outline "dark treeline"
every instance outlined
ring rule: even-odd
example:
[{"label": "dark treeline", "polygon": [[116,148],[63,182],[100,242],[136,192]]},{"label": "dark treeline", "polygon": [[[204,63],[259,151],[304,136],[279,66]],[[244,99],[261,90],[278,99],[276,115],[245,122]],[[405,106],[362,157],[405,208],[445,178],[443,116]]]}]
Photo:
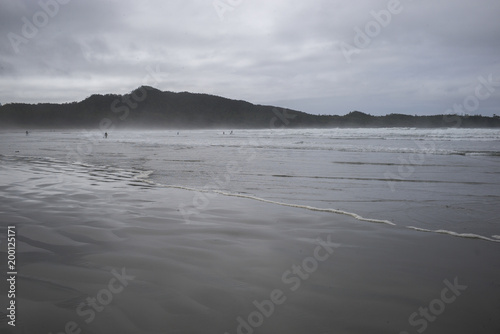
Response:
[{"label": "dark treeline", "polygon": [[328,115],[313,115],[298,111],[270,106],[255,105],[245,101],[234,100],[206,94],[163,92],[153,88],[143,86],[126,95],[93,95],[80,102],[57,104],[26,104],[16,103],[0,106],[0,127],[33,128],[97,128],[106,129],[112,127],[120,128],[135,127],[164,128],[244,128],[315,127],[319,128],[334,127],[424,127],[428,128],[441,127],[500,127],[500,118],[496,117],[449,115],[415,116],[401,114],[392,114],[384,116],[373,116],[358,111],[354,111],[344,116]]}]

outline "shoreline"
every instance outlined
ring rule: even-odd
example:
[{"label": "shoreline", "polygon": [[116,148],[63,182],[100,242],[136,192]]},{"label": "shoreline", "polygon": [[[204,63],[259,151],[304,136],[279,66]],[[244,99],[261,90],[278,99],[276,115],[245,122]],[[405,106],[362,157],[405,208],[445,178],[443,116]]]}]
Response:
[{"label": "shoreline", "polygon": [[[117,176],[105,171],[93,175],[67,170],[63,178],[52,177],[56,166],[18,167],[1,186],[3,217],[17,227],[17,239],[19,244],[18,309],[16,329],[41,332],[60,331],[71,321],[87,333],[118,332],[163,333],[166,325],[173,331],[235,333],[238,327],[259,323],[258,311],[264,316],[258,331],[298,333],[346,332],[375,333],[405,331],[413,332],[421,327],[409,324],[409,317],[416,311],[415,321],[423,321],[417,310],[433,302],[447,281],[468,287],[435,321],[426,323],[433,332],[473,330],[480,324],[492,331],[500,327],[496,301],[500,295],[495,277],[500,277],[498,245],[486,241],[410,231],[404,228],[363,222],[348,216],[280,206],[244,198],[213,197],[208,208],[197,215],[186,225],[177,205],[192,201],[192,191],[154,187],[138,181],[130,182],[129,175]],[[106,302],[109,281],[122,270],[134,279],[106,305],[97,304],[93,319],[87,323],[93,308],[85,305],[87,298],[99,297]],[[332,242],[334,252],[324,261],[311,262],[319,239]],[[274,290],[273,314],[268,317],[255,305],[269,305]],[[6,296],[0,296],[2,306]],[[327,254],[318,252],[320,259]],[[1,231],[2,240],[7,231]],[[478,306],[484,311],[475,312]]]}]

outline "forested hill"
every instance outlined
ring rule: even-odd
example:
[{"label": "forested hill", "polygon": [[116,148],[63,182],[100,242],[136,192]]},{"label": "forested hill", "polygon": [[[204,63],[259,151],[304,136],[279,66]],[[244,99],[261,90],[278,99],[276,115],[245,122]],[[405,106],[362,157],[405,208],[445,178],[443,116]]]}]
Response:
[{"label": "forested hill", "polygon": [[0,127],[31,128],[108,128],[112,126],[119,128],[138,127],[161,128],[234,128],[329,127],[500,127],[500,118],[496,117],[447,115],[424,116],[413,116],[401,114],[392,114],[384,116],[372,116],[358,111],[354,111],[344,116],[320,116],[272,106],[255,105],[245,101],[233,100],[217,96],[184,92],[176,93],[167,91],[163,92],[151,87],[142,86],[129,94],[121,95],[110,94],[106,95],[93,95],[80,102],[57,104],[42,103],[38,104],[26,104],[16,103],[0,106]]}]

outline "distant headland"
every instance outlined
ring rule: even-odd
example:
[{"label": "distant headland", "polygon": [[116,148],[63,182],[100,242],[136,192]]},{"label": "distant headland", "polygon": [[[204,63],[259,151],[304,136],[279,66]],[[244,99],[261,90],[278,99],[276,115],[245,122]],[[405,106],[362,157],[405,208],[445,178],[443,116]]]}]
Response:
[{"label": "distant headland", "polygon": [[353,111],[343,116],[331,115],[312,115],[304,112],[266,105],[257,105],[244,101],[230,99],[212,95],[184,92],[177,93],[159,90],[148,86],[142,86],[128,94],[121,95],[113,94],[101,95],[95,94],[79,102],[57,104],[43,103],[35,104],[13,103],[0,105],[0,128],[83,128],[87,129],[98,128],[102,129],[143,127],[149,128],[310,128],[365,127],[406,127],[429,128],[457,127],[470,128],[500,128],[500,116],[489,117],[477,115],[447,115],[415,116],[403,114],[391,114],[383,116],[374,116],[358,111]]}]

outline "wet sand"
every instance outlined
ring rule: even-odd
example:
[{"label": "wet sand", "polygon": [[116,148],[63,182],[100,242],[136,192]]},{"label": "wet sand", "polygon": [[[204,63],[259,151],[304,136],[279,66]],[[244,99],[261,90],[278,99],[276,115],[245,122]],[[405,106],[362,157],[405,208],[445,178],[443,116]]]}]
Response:
[{"label": "wet sand", "polygon": [[[363,221],[347,215],[289,207],[242,198],[211,194],[206,208],[186,217],[194,202],[193,191],[152,186],[132,172],[94,168],[35,159],[28,162],[12,161],[2,165],[0,213],[2,221],[2,259],[6,259],[6,225],[16,225],[18,260],[16,328],[10,327],[2,315],[1,333],[57,333],[61,332],[104,333],[398,333],[468,333],[472,332],[495,333],[500,331],[500,243],[415,231],[402,227]],[[7,305],[6,284],[2,281],[0,300],[3,314]],[[427,315],[422,315],[422,308],[430,308]]]}]

